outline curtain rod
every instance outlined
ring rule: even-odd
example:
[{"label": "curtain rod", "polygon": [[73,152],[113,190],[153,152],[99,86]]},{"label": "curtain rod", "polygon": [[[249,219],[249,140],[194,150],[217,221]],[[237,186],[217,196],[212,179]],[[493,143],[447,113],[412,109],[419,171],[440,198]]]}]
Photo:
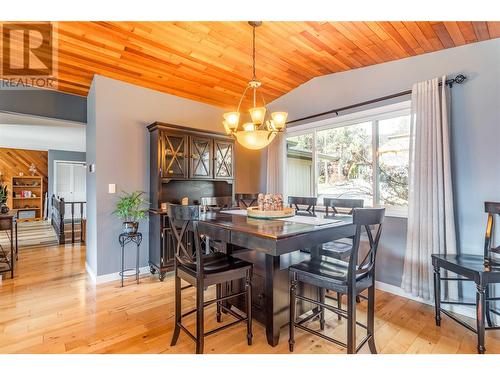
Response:
[{"label": "curtain rod", "polygon": [[[348,110],[354,108],[371,104],[391,99],[402,96],[411,94],[411,90],[405,91],[389,95],[366,101],[351,105],[336,109],[334,109],[324,112],[307,116],[287,122],[287,125],[293,123],[310,119],[322,116],[329,114],[334,114],[337,116],[340,114],[337,112]],[[444,83],[451,88],[455,84],[461,84],[465,81],[467,77],[462,74],[458,74],[455,78],[447,79]],[[438,86],[442,86],[443,82],[440,82]]]}]

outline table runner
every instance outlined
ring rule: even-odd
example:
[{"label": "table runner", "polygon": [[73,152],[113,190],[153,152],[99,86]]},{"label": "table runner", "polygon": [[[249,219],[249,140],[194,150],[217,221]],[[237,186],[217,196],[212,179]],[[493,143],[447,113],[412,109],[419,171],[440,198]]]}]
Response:
[{"label": "table runner", "polygon": [[[286,221],[304,224],[308,224],[317,226],[333,224],[341,222],[341,220],[329,219],[320,218],[312,216],[302,216],[296,215],[296,216],[285,218],[278,218],[272,220],[277,220]],[[221,212],[234,215],[247,216],[247,210],[226,210]],[[256,219],[259,220],[266,220],[264,219]]]}]

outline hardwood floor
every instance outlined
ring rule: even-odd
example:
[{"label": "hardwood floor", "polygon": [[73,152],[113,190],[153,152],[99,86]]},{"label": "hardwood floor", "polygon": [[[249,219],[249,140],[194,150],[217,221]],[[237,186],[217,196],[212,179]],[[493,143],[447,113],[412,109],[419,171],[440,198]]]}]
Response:
[{"label": "hardwood floor", "polygon": [[[41,221],[23,222],[18,222],[18,244],[19,248],[34,247],[57,245],[58,241],[57,236],[51,224],[47,221],[39,220]],[[5,231],[0,231],[0,244],[7,248],[10,248],[10,239]]]},{"label": "hardwood floor", "polygon": [[[122,289],[117,281],[95,286],[85,272],[85,248],[78,245],[55,246],[21,249],[16,279],[4,279],[0,287],[0,353],[194,353],[194,343],[182,332],[176,347],[169,347],[173,326],[173,280],[170,276],[162,283],[148,274],[143,276],[138,286],[131,281]],[[376,342],[379,353],[476,353],[476,336],[444,316],[441,328],[435,327],[432,307],[384,292],[378,291],[376,301]],[[264,328],[260,324],[254,323],[254,345],[247,347],[244,324],[208,337],[205,343],[205,353],[288,353],[287,328],[282,329],[280,344],[274,348],[267,345]],[[296,353],[346,353],[343,349],[297,329],[296,340]],[[345,335],[345,321],[339,322],[334,314],[327,313],[327,332],[336,334],[343,339]],[[486,339],[487,353],[500,353],[500,333],[490,330]],[[183,303],[184,309],[195,305],[192,289],[186,289]],[[206,328],[216,326],[215,309],[211,307],[206,314]],[[365,301],[358,306],[359,320],[364,321]],[[190,317],[188,326],[194,332],[194,317]],[[311,322],[311,328],[316,328],[317,322]],[[369,353],[367,345],[361,353]],[[224,314],[225,321],[232,319]],[[211,287],[207,293],[214,293]]]}]

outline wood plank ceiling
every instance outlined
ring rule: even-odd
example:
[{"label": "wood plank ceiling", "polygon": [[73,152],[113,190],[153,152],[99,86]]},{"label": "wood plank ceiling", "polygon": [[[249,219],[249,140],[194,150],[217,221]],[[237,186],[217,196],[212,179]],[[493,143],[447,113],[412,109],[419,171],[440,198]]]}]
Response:
[{"label": "wood plank ceiling", "polygon": [[[82,95],[87,95],[93,75],[98,74],[163,92],[230,109],[236,105],[245,86],[251,77],[251,27],[245,22],[58,22],[59,73],[59,91]],[[265,22],[257,30],[257,76],[262,81],[265,100],[269,102],[317,76],[358,68],[494,38],[500,37],[500,22],[406,22]]]}]

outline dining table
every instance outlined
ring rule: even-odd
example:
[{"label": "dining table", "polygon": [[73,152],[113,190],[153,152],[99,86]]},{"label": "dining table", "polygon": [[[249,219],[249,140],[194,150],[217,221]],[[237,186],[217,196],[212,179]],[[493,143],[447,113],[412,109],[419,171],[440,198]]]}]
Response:
[{"label": "dining table", "polygon": [[[248,261],[254,264],[252,307],[253,317],[265,326],[267,340],[269,345],[276,346],[279,342],[281,328],[289,322],[288,266],[305,260],[321,256],[321,247],[323,243],[354,236],[356,228],[352,221],[352,216],[327,214],[323,212],[307,213],[298,213],[293,217],[277,219],[259,219],[248,217],[246,210],[231,210],[208,212],[201,215],[199,228],[210,240],[225,243],[228,254]],[[318,299],[318,289],[311,286],[301,285],[302,291],[311,298]],[[312,306],[306,302],[298,307],[299,313],[311,310]],[[234,288],[244,288],[242,284],[233,283],[225,289],[230,293],[234,292]],[[238,308],[245,301],[231,301]]]}]

